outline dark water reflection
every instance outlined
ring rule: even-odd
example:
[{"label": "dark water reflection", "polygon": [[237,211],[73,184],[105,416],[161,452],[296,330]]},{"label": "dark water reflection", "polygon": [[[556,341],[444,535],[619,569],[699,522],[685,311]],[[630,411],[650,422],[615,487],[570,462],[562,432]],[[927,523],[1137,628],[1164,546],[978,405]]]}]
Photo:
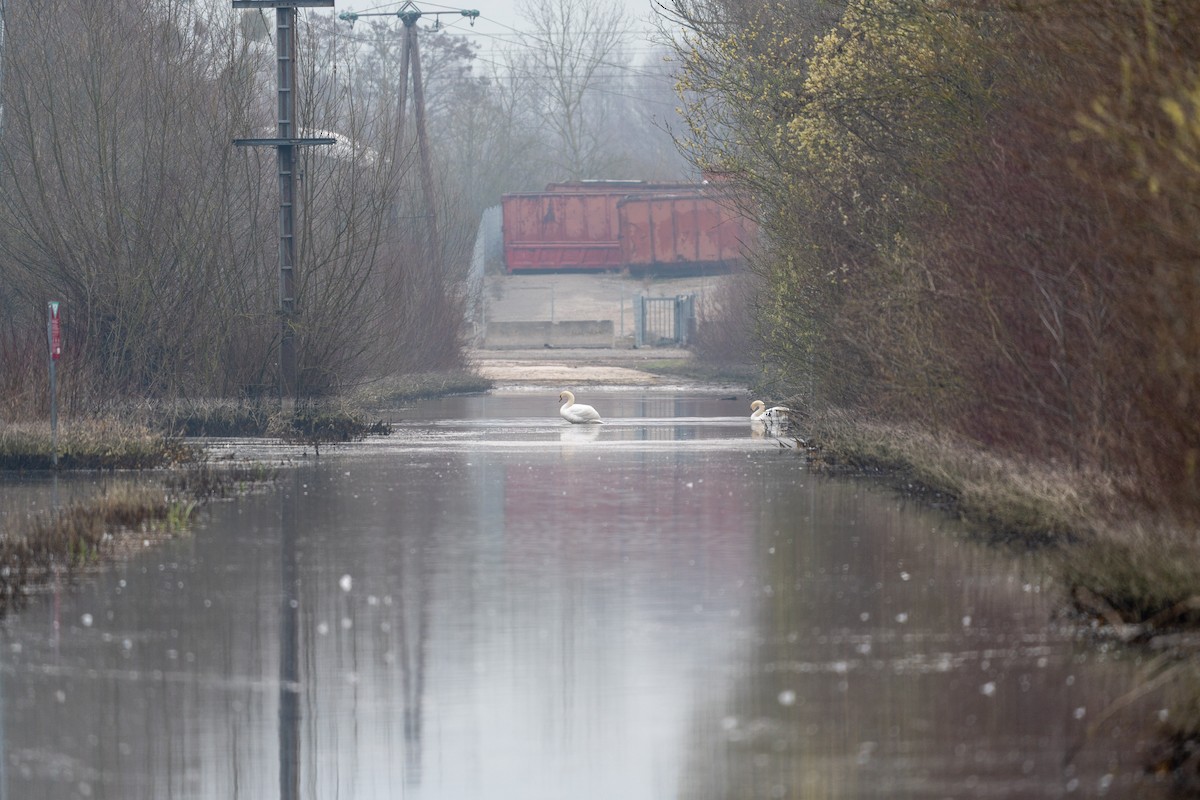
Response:
[{"label": "dark water reflection", "polygon": [[610,423],[590,430],[560,422],[550,392],[452,399],[399,414],[395,435],[306,458],[272,492],[214,506],[199,531],[43,599],[5,623],[0,648],[4,798],[510,798],[514,799],[1160,797],[1139,770],[1159,707],[1148,697],[1091,726],[1128,687],[1137,665],[1077,644],[1053,623],[1056,597],[1028,566],[962,541],[943,518],[860,483],[816,478],[770,438],[755,438],[744,418],[747,401],[622,393],[579,398],[598,405]]}]

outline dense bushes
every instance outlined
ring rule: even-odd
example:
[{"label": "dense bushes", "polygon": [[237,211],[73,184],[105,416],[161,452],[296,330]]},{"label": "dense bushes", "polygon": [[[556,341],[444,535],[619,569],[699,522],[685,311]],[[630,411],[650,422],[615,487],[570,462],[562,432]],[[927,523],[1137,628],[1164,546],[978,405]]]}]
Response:
[{"label": "dense bushes", "polygon": [[779,5],[749,0],[677,0],[675,10],[690,26],[679,46],[692,156],[699,165],[740,183],[759,209],[768,243],[754,266],[765,278],[762,348],[808,403],[967,436],[999,452],[1106,472],[1149,508],[1194,515],[1200,512],[1200,233],[1200,71],[1200,10],[1182,0],[1093,0],[1051,4],[978,0],[859,0]]}]

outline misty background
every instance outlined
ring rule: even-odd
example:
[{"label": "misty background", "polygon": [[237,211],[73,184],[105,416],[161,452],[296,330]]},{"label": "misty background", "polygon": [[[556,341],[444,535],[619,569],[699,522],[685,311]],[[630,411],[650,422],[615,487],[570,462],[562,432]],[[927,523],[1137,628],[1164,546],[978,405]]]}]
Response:
[{"label": "misty background", "polygon": [[[115,397],[267,397],[277,386],[278,319],[277,182],[273,149],[231,146],[234,139],[273,136],[277,117],[274,11],[233,10],[228,0],[159,0],[153,3],[8,0],[5,13],[4,131],[0,147],[0,353],[5,413],[32,416],[45,406],[43,333],[46,300],[61,301],[65,358],[60,399],[68,411],[100,410]],[[649,25],[650,6],[578,0],[538,0],[482,12],[474,27],[461,15],[434,16],[455,7],[417,5],[425,14],[417,23],[432,178],[430,209],[421,177],[411,102],[404,130],[398,130],[403,25],[394,12],[403,4],[350,4],[298,12],[296,106],[300,136],[336,136],[336,146],[299,148],[295,340],[301,396],[326,394],[396,374],[463,366],[465,282],[480,218],[505,192],[541,189],[547,182],[597,178],[684,180],[693,172],[674,145],[677,101],[667,45]],[[364,14],[352,23],[337,17],[349,9]]]}]

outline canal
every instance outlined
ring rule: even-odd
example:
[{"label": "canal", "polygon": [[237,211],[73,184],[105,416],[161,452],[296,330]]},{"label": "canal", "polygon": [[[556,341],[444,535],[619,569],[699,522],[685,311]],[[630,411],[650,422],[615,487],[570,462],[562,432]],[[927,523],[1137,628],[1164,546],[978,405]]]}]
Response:
[{"label": "canal", "polygon": [[[1152,695],[1125,702],[1141,665],[1086,641],[1060,615],[1061,595],[1038,571],[1035,558],[998,552],[973,542],[946,516],[867,482],[814,475],[796,453],[748,423],[749,400],[685,392],[576,392],[605,415],[606,425],[572,427],[557,417],[557,388],[444,399],[397,412],[392,435],[291,457],[269,490],[210,505],[193,532],[35,597],[0,628],[0,798],[24,798],[552,800],[1167,797],[1143,768],[1161,712]],[[254,442],[213,442],[216,455],[279,457]]]}]

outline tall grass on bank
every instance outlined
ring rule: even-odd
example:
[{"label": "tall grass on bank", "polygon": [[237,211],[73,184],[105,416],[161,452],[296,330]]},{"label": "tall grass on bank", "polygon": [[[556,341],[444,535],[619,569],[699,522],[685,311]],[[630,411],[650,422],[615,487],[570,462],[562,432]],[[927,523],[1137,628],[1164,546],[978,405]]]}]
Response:
[{"label": "tall grass on bank", "polygon": [[825,467],[887,474],[903,485],[949,498],[962,518],[997,539],[1045,545],[1069,541],[1089,527],[1089,512],[1106,494],[1107,481],[1096,476],[1003,458],[983,448],[962,441],[896,425],[863,421],[841,412],[825,410],[810,417],[811,437],[820,443],[818,462]]},{"label": "tall grass on bank", "polygon": [[141,424],[110,420],[90,419],[60,423],[56,449],[49,423],[0,424],[0,470],[39,470],[53,468],[53,454],[57,448],[58,468],[64,469],[149,469],[194,461],[197,456],[195,449],[173,437],[156,432]]},{"label": "tall grass on bank", "polygon": [[203,463],[183,471],[169,473],[160,485],[122,486],[106,490],[94,497],[76,501],[64,507],[16,521],[10,529],[0,529],[0,614],[21,605],[31,588],[55,578],[118,556],[148,539],[176,536],[186,529],[202,505],[211,499],[246,490],[251,486],[269,480],[274,473],[262,464],[219,468]]}]

